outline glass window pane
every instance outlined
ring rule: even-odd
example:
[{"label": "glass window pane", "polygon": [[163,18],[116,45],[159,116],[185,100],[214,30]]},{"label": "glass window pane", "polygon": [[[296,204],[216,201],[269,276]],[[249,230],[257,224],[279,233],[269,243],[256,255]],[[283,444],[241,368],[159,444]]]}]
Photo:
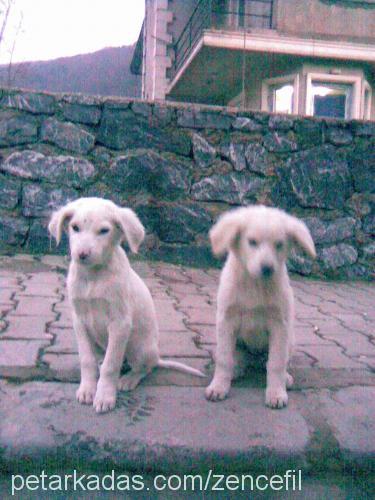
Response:
[{"label": "glass window pane", "polygon": [[371,108],[371,91],[368,89],[366,89],[364,93],[364,119],[368,119],[370,118]]},{"label": "glass window pane", "polygon": [[292,84],[288,83],[286,84],[274,85],[270,86],[269,99],[269,107],[270,111],[274,112],[287,113],[291,114],[293,111],[293,97],[294,89]]},{"label": "glass window pane", "polygon": [[319,82],[312,82],[312,107],[314,116],[338,118],[350,118],[353,86],[350,84],[342,84]]}]

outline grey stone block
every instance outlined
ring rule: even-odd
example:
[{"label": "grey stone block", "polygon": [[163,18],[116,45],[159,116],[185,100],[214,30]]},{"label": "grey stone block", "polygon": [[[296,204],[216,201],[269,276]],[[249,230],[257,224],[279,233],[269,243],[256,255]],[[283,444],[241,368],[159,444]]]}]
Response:
[{"label": "grey stone block", "polygon": [[76,122],[85,124],[90,125],[95,125],[99,123],[101,116],[101,109],[99,106],[78,104],[74,103],[70,104],[65,102],[61,104],[64,117],[68,120],[72,122]]},{"label": "grey stone block", "polygon": [[375,256],[375,242],[373,242],[363,247],[363,254],[365,258],[371,258]]},{"label": "grey stone block", "polygon": [[356,190],[362,192],[375,193],[375,141],[364,141],[358,143],[351,153],[348,156],[348,164],[352,174]]},{"label": "grey stone block", "polygon": [[188,243],[194,240],[197,234],[202,234],[206,235],[212,223],[212,219],[208,212],[197,204],[190,204],[188,205],[173,205],[151,206],[149,205],[137,207],[137,212],[147,229],[155,232],[162,241],[169,243]]},{"label": "grey stone block", "polygon": [[136,115],[130,110],[105,109],[103,115],[97,137],[97,141],[105,146],[118,150],[132,148],[140,148],[145,147],[158,149],[188,156],[191,150],[191,139],[188,134],[184,131],[174,128],[167,129],[158,127],[157,123],[153,124],[152,120],[148,120],[140,115]]},{"label": "grey stone block", "polygon": [[258,143],[249,143],[245,149],[245,157],[248,170],[252,172],[259,173],[263,175],[266,175],[271,165],[269,158],[269,154],[263,146]]},{"label": "grey stone block", "polygon": [[265,186],[265,181],[247,172],[233,172],[233,173],[222,175],[214,175],[203,179],[192,186],[192,195],[193,199],[201,201],[223,201],[235,205],[245,204],[255,200],[257,196],[261,193]]},{"label": "grey stone block", "polygon": [[285,153],[297,151],[297,144],[294,136],[286,134],[283,132],[281,133],[276,131],[276,132],[266,134],[264,138],[264,145],[267,150],[271,152],[278,153]]},{"label": "grey stone block", "polygon": [[194,159],[197,164],[200,168],[204,168],[210,166],[213,162],[216,156],[216,152],[215,148],[208,143],[205,138],[195,132],[192,136],[193,153]]},{"label": "grey stone block", "polygon": [[375,136],[375,126],[374,122],[366,121],[357,121],[353,120],[351,123],[351,127],[353,131],[356,136],[364,137],[368,137]]},{"label": "grey stone block", "polygon": [[20,178],[34,180],[43,180],[60,185],[79,187],[83,187],[93,179],[96,173],[96,169],[92,163],[85,159],[62,155],[56,156],[46,156],[40,153],[33,151],[22,151],[20,152],[15,152],[8,156],[4,162],[0,165],[0,169],[4,172]]},{"label": "grey stone block", "polygon": [[233,120],[231,116],[220,113],[220,111],[216,112],[195,108],[197,109],[186,109],[178,110],[177,115],[177,122],[180,127],[201,128],[225,130],[229,130],[232,124]]},{"label": "grey stone block", "polygon": [[327,141],[333,144],[338,146],[342,146],[351,144],[353,140],[353,136],[349,127],[347,126],[328,126],[326,133],[326,137]]},{"label": "grey stone block", "polygon": [[235,130],[250,132],[257,132],[262,131],[263,127],[262,125],[253,119],[252,118],[244,117],[239,116],[235,118],[232,125]]},{"label": "grey stone block", "polygon": [[86,154],[93,149],[95,142],[95,136],[82,128],[72,123],[59,121],[54,118],[48,118],[43,122],[41,130],[41,139],[46,142],[52,143],[61,148],[70,151],[76,152],[83,155]]},{"label": "grey stone block", "polygon": [[151,104],[147,102],[135,101],[131,104],[131,108],[133,112],[134,113],[140,115],[144,117],[149,118],[152,116],[152,110],[153,112],[152,106]]},{"label": "grey stone block", "polygon": [[306,149],[321,145],[323,142],[323,125],[321,121],[312,119],[305,118],[303,119],[297,119],[295,122],[294,128],[296,135],[299,149]]},{"label": "grey stone block", "polygon": [[316,217],[308,217],[303,219],[310,231],[314,241],[316,244],[335,243],[353,237],[355,228],[358,222],[354,218],[348,217],[342,217],[332,221],[324,221]]},{"label": "grey stone block", "polygon": [[12,209],[16,208],[20,200],[21,188],[21,182],[14,180],[0,174],[0,206],[5,209]]},{"label": "grey stone block", "polygon": [[230,142],[229,143],[221,145],[220,151],[223,156],[230,161],[233,166],[234,170],[239,172],[245,170],[246,166],[245,149],[246,147],[244,143]]},{"label": "grey stone block", "polygon": [[293,196],[301,206],[311,208],[339,208],[343,206],[347,198],[352,194],[353,190],[350,173],[346,160],[337,151],[334,146],[324,145],[324,146],[297,153],[288,159],[286,166],[277,169],[277,173],[281,182],[280,186],[284,197]]},{"label": "grey stone block", "polygon": [[175,115],[175,110],[162,103],[157,102],[154,104],[153,111],[153,117],[156,119],[157,123],[161,126],[165,126],[170,125]]},{"label": "grey stone block", "polygon": [[112,187],[113,189],[127,193],[149,193],[158,197],[163,197],[167,199],[172,199],[178,197],[186,196],[190,185],[190,173],[186,168],[185,164],[178,160],[173,163],[166,157],[151,150],[135,150],[123,156],[119,156],[111,163],[104,176],[104,181]]},{"label": "grey stone block", "polygon": [[271,130],[276,130],[287,131],[292,129],[294,124],[294,120],[288,116],[272,114],[269,119],[268,125]]},{"label": "grey stone block", "polygon": [[0,104],[7,107],[21,110],[36,114],[50,114],[54,113],[55,109],[55,100],[54,96],[46,94],[30,92],[21,92],[19,93],[9,94],[4,96],[1,100]]},{"label": "grey stone block", "polygon": [[11,217],[3,214],[0,218],[0,241],[7,244],[11,245],[18,246],[22,245],[25,241],[28,233],[29,225],[24,219],[20,218]]},{"label": "grey stone block", "polygon": [[0,146],[3,147],[15,146],[25,144],[30,144],[36,142],[38,138],[38,123],[35,117],[29,116],[24,116],[6,111],[0,111]]},{"label": "grey stone block", "polygon": [[322,263],[323,267],[326,269],[333,270],[344,266],[353,264],[357,261],[358,257],[358,253],[356,249],[352,246],[344,243],[339,244],[331,247],[323,248],[318,251],[318,258]]},{"label": "grey stone block", "polygon": [[363,228],[364,232],[373,236],[375,235],[375,213],[371,213],[364,218],[363,223]]},{"label": "grey stone block", "polygon": [[288,262],[288,268],[291,272],[295,272],[302,275],[307,276],[311,274],[313,269],[313,263],[312,259],[302,254],[294,249],[291,250]]},{"label": "grey stone block", "polygon": [[72,189],[66,188],[54,188],[50,186],[44,186],[37,184],[28,184],[23,187],[22,204],[22,214],[28,217],[42,217],[44,216],[49,217],[53,211],[65,205],[68,201],[72,201],[79,197],[78,192]]}]

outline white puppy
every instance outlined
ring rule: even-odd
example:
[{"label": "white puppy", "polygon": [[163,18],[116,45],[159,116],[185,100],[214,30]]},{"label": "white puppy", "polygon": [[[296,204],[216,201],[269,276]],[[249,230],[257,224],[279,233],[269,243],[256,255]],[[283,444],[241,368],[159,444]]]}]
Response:
[{"label": "white puppy", "polygon": [[[133,252],[137,252],[138,248],[144,237],[144,228],[134,212],[127,208],[120,208],[110,201],[97,198],[82,198],[68,204],[53,214],[49,226],[49,231],[59,244],[64,224],[68,221],[71,258],[67,281],[68,294],[73,313],[73,325],[77,339],[81,370],[81,382],[76,394],[79,402],[85,404],[93,404],[96,412],[105,412],[115,408],[117,388],[124,390],[131,390],[156,366],[175,369],[199,376],[204,376],[202,372],[177,362],[160,360],[158,345],[158,329],[153,301],[147,286],[131,267],[124,251],[120,245],[125,239]],[[121,369],[125,359],[130,367],[131,371],[119,379]],[[105,352],[104,359],[100,367],[100,376],[97,382],[98,361],[99,354]]]},{"label": "white puppy", "polygon": [[242,375],[249,361],[249,351],[255,353],[268,350],[267,373],[266,404],[272,408],[281,408],[287,405],[288,397],[285,389],[293,383],[293,378],[286,372],[290,353],[294,340],[293,326],[294,314],[293,294],[286,269],[286,257],[291,244],[297,244],[311,256],[315,258],[315,247],[309,231],[303,222],[278,209],[261,206],[249,206],[225,213],[210,231],[210,237],[213,251],[217,256],[228,252],[228,256],[222,272],[218,291],[216,328],[217,332],[217,347],[215,361],[215,373],[212,381],[206,389],[207,400],[215,401],[224,399],[230,390],[231,382],[234,377]]}]

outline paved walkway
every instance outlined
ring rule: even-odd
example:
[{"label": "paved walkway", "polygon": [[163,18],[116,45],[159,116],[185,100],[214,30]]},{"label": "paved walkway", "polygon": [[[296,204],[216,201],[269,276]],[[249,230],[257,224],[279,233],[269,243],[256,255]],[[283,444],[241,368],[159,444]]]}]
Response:
[{"label": "paved walkway", "polygon": [[[115,411],[105,415],[97,416],[92,407],[81,406],[73,399],[79,376],[78,357],[65,290],[66,261],[60,257],[47,256],[40,259],[24,255],[0,258],[0,447],[3,461],[8,464],[16,461],[19,467],[58,458],[59,463],[85,460],[89,463],[112,463],[124,467],[168,470],[173,472],[214,467],[237,471],[301,468],[309,474],[321,469],[342,470],[347,467],[367,471],[374,467],[375,437],[374,421],[375,407],[375,287],[364,283],[336,283],[297,279],[292,280],[296,298],[296,348],[290,367],[296,382],[287,410],[273,411],[264,406],[265,373],[258,372],[235,384],[228,400],[215,404],[205,401],[203,387],[208,381],[172,371],[157,370],[132,394],[121,394]],[[160,326],[160,344],[163,357],[179,359],[212,374],[211,352],[214,347],[215,300],[219,271],[185,268],[159,263],[134,262],[134,267],[147,283],[154,298]]]}]

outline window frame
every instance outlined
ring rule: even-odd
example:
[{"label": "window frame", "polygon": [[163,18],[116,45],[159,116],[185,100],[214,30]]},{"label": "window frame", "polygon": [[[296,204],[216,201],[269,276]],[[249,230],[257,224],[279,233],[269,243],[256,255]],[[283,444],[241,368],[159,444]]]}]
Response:
[{"label": "window frame", "polygon": [[356,119],[361,119],[361,111],[363,107],[362,103],[363,99],[362,83],[363,79],[361,76],[345,74],[319,73],[310,72],[306,76],[306,91],[305,114],[308,116],[314,116],[312,93],[313,83],[317,82],[328,83],[338,83],[352,85],[353,89],[352,96],[352,100],[350,108],[350,116],[345,116],[345,120]]},{"label": "window frame", "polygon": [[282,113],[275,110],[270,110],[268,104],[268,99],[271,86],[286,84],[291,84],[293,87],[292,112],[290,114],[294,115],[298,115],[299,109],[298,103],[299,103],[299,73],[294,73],[292,74],[282,76],[264,79],[262,82],[261,99],[261,110],[266,112],[277,113]]},{"label": "window frame", "polygon": [[[372,96],[372,88],[368,81],[364,80],[363,84],[362,93],[362,100],[361,104],[362,106],[361,115],[362,119],[366,120],[370,120],[371,118]],[[368,96],[369,102],[367,107],[366,105],[366,92],[368,92]]]}]

